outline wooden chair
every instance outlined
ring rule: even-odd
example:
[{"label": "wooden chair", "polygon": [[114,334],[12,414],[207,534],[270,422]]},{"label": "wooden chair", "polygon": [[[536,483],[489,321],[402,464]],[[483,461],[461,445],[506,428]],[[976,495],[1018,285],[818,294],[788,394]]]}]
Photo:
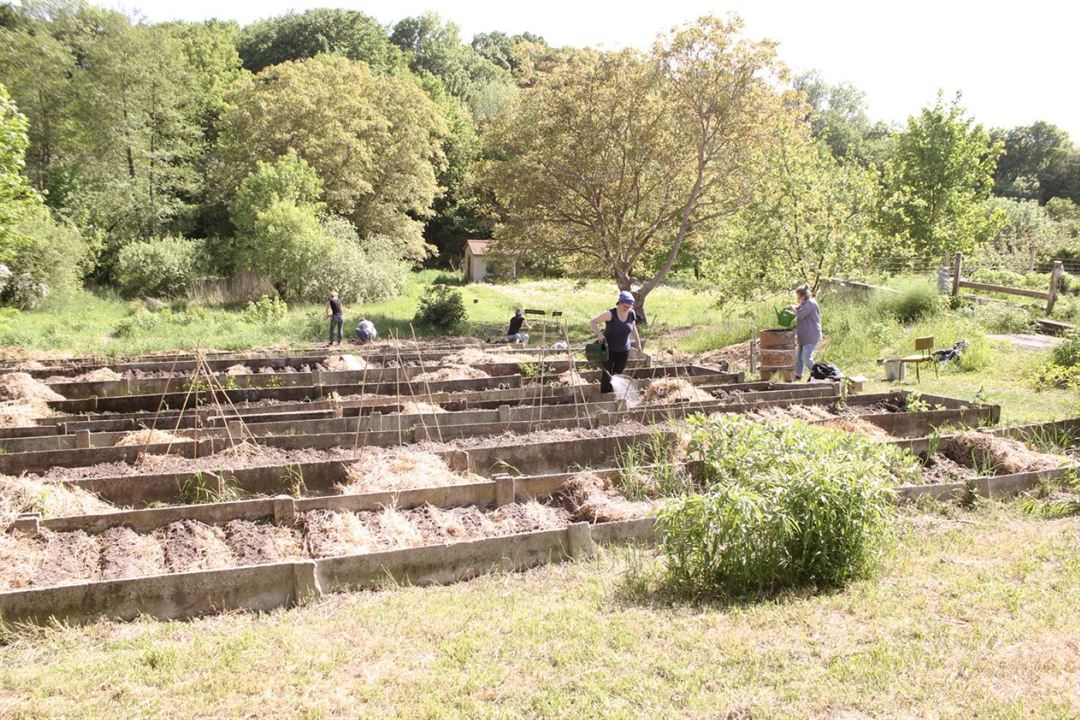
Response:
[{"label": "wooden chair", "polygon": [[910,355],[899,359],[901,370],[904,364],[914,365],[916,370],[917,382],[921,383],[920,366],[925,363],[931,363],[934,368],[936,377],[938,377],[938,367],[936,362],[932,355],[934,340],[933,336],[916,338],[915,343],[916,354]]}]

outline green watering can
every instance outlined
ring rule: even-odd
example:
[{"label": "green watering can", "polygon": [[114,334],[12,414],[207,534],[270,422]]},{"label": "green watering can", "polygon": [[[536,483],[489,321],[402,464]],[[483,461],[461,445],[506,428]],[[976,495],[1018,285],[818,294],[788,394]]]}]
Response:
[{"label": "green watering can", "polygon": [[778,325],[783,328],[789,328],[793,326],[796,318],[796,314],[787,308],[781,309],[777,308],[775,309]]}]

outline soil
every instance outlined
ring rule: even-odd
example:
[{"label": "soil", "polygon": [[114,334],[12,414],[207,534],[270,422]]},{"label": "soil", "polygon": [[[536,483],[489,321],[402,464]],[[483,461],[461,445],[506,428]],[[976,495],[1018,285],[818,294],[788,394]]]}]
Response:
[{"label": "soil", "polygon": [[227,523],[224,528],[227,542],[236,560],[236,564],[241,566],[270,563],[306,557],[303,547],[299,531],[294,528],[242,520],[234,520]]},{"label": "soil", "polygon": [[156,534],[140,534],[127,527],[111,528],[100,535],[101,551],[101,575],[103,580],[108,580],[147,576],[165,573],[165,555],[164,550]]},{"label": "soil", "polygon": [[642,394],[642,402],[648,404],[669,404],[685,402],[715,402],[715,398],[709,393],[696,387],[690,382],[681,378],[673,377],[663,377],[651,381]]},{"label": "soil", "polygon": [[18,589],[27,587],[33,582],[43,559],[42,546],[37,539],[18,532],[0,532],[0,591]]},{"label": "soil", "polygon": [[513,362],[517,363],[521,362],[521,357],[513,355],[486,351],[474,348],[467,348],[444,356],[439,364],[446,365],[482,365]]},{"label": "soil", "polygon": [[1033,450],[1018,440],[999,437],[973,430],[960,433],[942,444],[941,451],[954,461],[978,468],[989,468],[994,475],[1010,474],[1055,469],[1063,464],[1063,458]]},{"label": "soil", "polygon": [[452,471],[443,458],[430,452],[418,451],[411,448],[369,448],[361,449],[357,462],[346,468],[346,483],[336,488],[343,494],[356,494],[405,490],[414,488],[446,486],[469,483],[475,480],[472,476]]},{"label": "soil", "polygon": [[367,367],[367,363],[361,358],[357,356],[349,354],[343,354],[325,358],[321,364],[324,370],[334,372],[357,371],[363,370]]},{"label": "soil", "polygon": [[153,444],[169,444],[185,442],[192,442],[192,438],[181,437],[165,431],[156,429],[143,429],[127,433],[120,437],[114,444],[115,447],[136,446],[143,446]]},{"label": "soil", "polygon": [[235,559],[225,540],[225,534],[221,528],[210,526],[195,520],[181,520],[168,525],[161,531],[165,548],[165,561],[168,571],[173,573],[224,568],[235,565]]},{"label": "soil", "polygon": [[841,430],[848,432],[859,433],[870,437],[882,439],[888,439],[892,437],[883,429],[859,417],[852,417],[839,419],[830,420],[820,423],[821,426]]},{"label": "soil", "polygon": [[924,484],[940,484],[958,482],[976,478],[980,475],[972,467],[957,462],[939,451],[930,457],[922,474],[922,480]]},{"label": "soil", "polygon": [[460,380],[482,379],[491,377],[487,372],[465,365],[447,365],[439,369],[422,373],[412,378],[412,382],[434,382]]},{"label": "soil", "polygon": [[235,376],[252,374],[250,368],[242,364],[237,364],[227,367],[224,371],[226,375]]},{"label": "soil", "polygon": [[440,414],[448,412],[438,404],[420,402],[413,402],[409,401],[402,404],[401,414]]},{"label": "soil", "polygon": [[561,387],[565,387],[589,385],[591,383],[582,377],[576,370],[568,370],[557,377],[554,384]]},{"label": "soil", "polygon": [[33,581],[34,586],[48,586],[61,585],[100,579],[100,562],[101,552],[98,537],[89,535],[82,530],[71,532],[54,533],[47,531],[42,532],[43,554],[41,565]]},{"label": "soil", "polygon": [[5,526],[20,514],[34,512],[40,513],[44,517],[72,516],[113,512],[117,509],[112,505],[100,500],[94,495],[80,488],[54,483],[47,483],[30,476],[0,476],[0,527]]}]

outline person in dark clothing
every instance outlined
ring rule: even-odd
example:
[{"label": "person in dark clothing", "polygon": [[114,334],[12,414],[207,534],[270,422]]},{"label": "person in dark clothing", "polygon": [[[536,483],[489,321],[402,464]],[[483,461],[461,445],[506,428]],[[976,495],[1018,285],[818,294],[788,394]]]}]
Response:
[{"label": "person in dark clothing", "polygon": [[[630,292],[622,291],[619,296],[616,306],[598,315],[590,321],[590,326],[599,341],[607,345],[608,358],[604,365],[601,377],[601,393],[611,393],[614,389],[611,381],[613,375],[619,374],[625,369],[629,356],[632,336],[637,350],[641,352],[641,342],[636,325],[636,315],[633,309],[634,297]],[[600,328],[601,322],[605,324],[602,332]]]},{"label": "person in dark clothing", "polygon": [[529,338],[528,334],[521,330],[530,328],[529,324],[525,321],[522,308],[517,308],[514,315],[509,322],[506,339],[510,343],[527,343]]},{"label": "person in dark clothing", "polygon": [[336,337],[337,344],[340,345],[342,341],[342,335],[344,316],[343,305],[336,292],[331,292],[326,310],[326,315],[330,318],[329,337],[328,345],[333,345]]}]

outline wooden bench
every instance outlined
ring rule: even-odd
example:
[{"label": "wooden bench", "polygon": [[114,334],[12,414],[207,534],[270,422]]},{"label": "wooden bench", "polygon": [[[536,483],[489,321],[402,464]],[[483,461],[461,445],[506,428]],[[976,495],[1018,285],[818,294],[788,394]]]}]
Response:
[{"label": "wooden bench", "polygon": [[926,337],[916,338],[915,343],[916,354],[903,357],[898,360],[901,370],[901,378],[903,374],[902,371],[904,365],[914,365],[916,370],[917,382],[921,382],[920,368],[921,364],[928,363],[933,364],[936,378],[938,375],[938,369],[936,360],[931,353],[934,343],[934,336],[928,336]]}]

